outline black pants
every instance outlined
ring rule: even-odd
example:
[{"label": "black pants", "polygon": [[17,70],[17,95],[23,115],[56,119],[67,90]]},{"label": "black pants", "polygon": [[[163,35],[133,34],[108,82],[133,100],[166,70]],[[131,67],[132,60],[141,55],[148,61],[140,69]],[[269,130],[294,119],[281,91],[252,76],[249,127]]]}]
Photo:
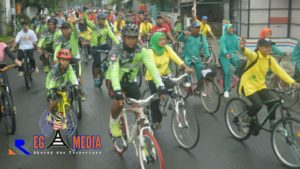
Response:
[{"label": "black pants", "polygon": [[[267,89],[263,89],[247,97],[250,101],[253,104],[249,107],[248,111],[248,115],[251,117],[254,117],[260,110],[264,104],[266,105],[269,113],[271,113],[270,111],[275,104],[275,103],[279,101],[278,97],[271,91]],[[270,120],[275,120],[275,112],[274,114],[270,116]]]},{"label": "black pants", "polygon": [[[25,52],[28,58],[29,57],[30,64],[33,69],[37,68],[36,67],[36,63],[33,57],[33,49],[21,50],[20,48],[18,51],[18,59],[21,60],[25,57]],[[18,67],[19,72],[20,71],[23,71],[23,67],[21,66],[22,67]]]},{"label": "black pants", "polygon": [[[121,83],[121,88],[124,93],[125,93],[126,97],[135,99],[137,100],[141,98],[141,95],[138,84],[135,82],[131,82],[133,83]],[[114,92],[112,86],[111,80],[106,80],[106,84],[108,91],[109,96],[113,97],[114,96]]]},{"label": "black pants", "polygon": [[[162,120],[162,114],[159,108],[160,101],[159,99],[157,100],[153,100],[155,101],[151,102],[150,106],[151,112],[152,122],[155,123],[159,122],[159,124]],[[148,81],[148,83],[150,90],[151,94],[153,94],[157,92],[157,88],[154,82],[151,80],[152,81]],[[169,89],[174,87],[174,86],[169,80],[165,79],[163,79],[163,82],[166,88]]]},{"label": "black pants", "polygon": [[110,47],[109,46],[105,44],[106,45],[95,46],[91,47],[91,53],[93,57],[94,60],[92,65],[94,69],[95,68],[99,68],[101,63],[101,52],[97,51],[98,50],[110,50]]}]

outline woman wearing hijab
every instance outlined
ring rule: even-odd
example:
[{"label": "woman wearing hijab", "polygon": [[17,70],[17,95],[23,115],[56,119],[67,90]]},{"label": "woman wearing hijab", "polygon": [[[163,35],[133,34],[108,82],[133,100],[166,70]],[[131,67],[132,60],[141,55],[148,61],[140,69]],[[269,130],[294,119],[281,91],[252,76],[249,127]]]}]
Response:
[{"label": "woman wearing hijab", "polygon": [[[161,32],[157,32],[152,35],[152,36],[150,40],[150,45],[149,54],[150,56],[154,61],[158,69],[160,74],[162,77],[167,76],[172,73],[171,72],[170,68],[169,70],[169,64],[171,60],[181,67],[184,68],[187,73],[192,73],[193,69],[189,68],[180,58],[173,50],[170,46],[167,45],[167,41],[166,34],[165,34]],[[161,128],[161,127],[160,123],[162,119],[160,110],[159,109],[159,100],[156,100],[150,104],[152,120],[153,124],[153,128],[157,129]],[[156,87],[154,82],[151,77],[149,72],[147,70],[145,78],[148,82],[151,93],[151,94],[156,93]],[[166,83],[166,87],[168,87]]]}]

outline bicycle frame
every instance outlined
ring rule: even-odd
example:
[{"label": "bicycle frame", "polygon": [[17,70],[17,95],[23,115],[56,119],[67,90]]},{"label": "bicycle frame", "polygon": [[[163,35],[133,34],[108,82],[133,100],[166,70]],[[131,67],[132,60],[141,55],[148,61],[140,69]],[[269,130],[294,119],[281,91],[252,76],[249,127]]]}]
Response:
[{"label": "bicycle frame", "polygon": [[62,112],[63,113],[63,117],[66,118],[66,107],[70,107],[70,101],[67,96],[67,92],[65,91],[59,91],[56,93],[62,97],[60,98],[57,107],[58,105],[58,112]]},{"label": "bicycle frame", "polygon": [[[138,138],[139,144],[144,145],[144,142],[142,133],[146,130],[148,130],[150,134],[153,134],[153,132],[150,126],[149,120],[148,120],[143,111],[143,107],[133,108],[135,107],[130,107],[126,108],[123,108],[123,109],[120,116],[124,118],[124,120],[126,131],[126,138],[128,139],[124,140],[122,138],[123,143],[127,143],[123,145],[127,145],[133,143],[134,146],[136,151],[136,155],[138,156],[138,150],[135,141],[138,135]],[[134,114],[136,118],[135,122],[132,127],[131,131],[129,131],[128,123],[126,113],[128,112],[132,113]]]}]

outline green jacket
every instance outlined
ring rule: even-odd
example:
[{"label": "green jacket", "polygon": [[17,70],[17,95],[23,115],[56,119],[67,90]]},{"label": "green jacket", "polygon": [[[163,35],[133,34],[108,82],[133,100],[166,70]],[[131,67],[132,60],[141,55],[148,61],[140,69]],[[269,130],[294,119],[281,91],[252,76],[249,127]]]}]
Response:
[{"label": "green jacket", "polygon": [[72,32],[69,39],[64,38],[64,36],[62,35],[58,38],[57,39],[54,44],[55,51],[54,52],[54,60],[57,60],[56,54],[62,49],[69,49],[71,51],[72,57],[76,59],[80,59],[79,50],[79,36],[80,36],[78,31],[76,27],[72,24],[71,23]]},{"label": "green jacket", "polygon": [[127,75],[129,82],[134,82],[134,81],[137,76],[141,66],[144,64],[152,77],[157,87],[159,86],[163,86],[164,85],[162,81],[158,70],[154,62],[151,58],[149,54],[147,49],[143,48],[141,48],[138,46],[136,47],[134,52],[130,54],[123,50],[123,47],[120,45],[116,45],[118,46],[113,47],[109,54],[109,67],[106,76],[107,79],[111,80],[113,89],[114,91],[119,90],[121,90],[121,86],[122,80],[125,74]]},{"label": "green jacket", "polygon": [[41,37],[38,42],[38,47],[43,48],[45,49],[50,48],[54,50],[54,43],[62,34],[60,30],[57,30],[54,32],[53,33],[48,30],[41,36]]},{"label": "green jacket", "polygon": [[91,46],[96,46],[103,45],[107,43],[107,38],[109,37],[115,44],[119,44],[119,40],[117,38],[114,34],[109,27],[106,26],[102,28],[97,25],[97,26],[92,23],[87,17],[85,13],[84,18],[85,22],[87,23],[88,27],[92,29],[92,33]]},{"label": "green jacket", "polygon": [[293,61],[299,63],[300,61],[300,39],[299,39],[297,44],[292,53],[291,52],[291,57]]},{"label": "green jacket", "polygon": [[50,72],[48,74],[46,80],[46,88],[49,92],[50,89],[61,87],[62,87],[69,83],[69,84],[74,85],[78,85],[78,81],[75,73],[71,65],[70,64],[68,68],[63,74],[61,71],[59,67],[59,64],[55,64],[57,65],[54,65]]}]

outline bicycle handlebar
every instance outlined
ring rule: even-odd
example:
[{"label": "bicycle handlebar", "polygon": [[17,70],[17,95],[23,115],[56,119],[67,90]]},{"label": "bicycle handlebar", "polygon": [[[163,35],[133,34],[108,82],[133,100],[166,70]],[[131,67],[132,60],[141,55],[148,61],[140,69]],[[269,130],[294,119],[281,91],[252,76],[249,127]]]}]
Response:
[{"label": "bicycle handlebar", "polygon": [[135,103],[143,107],[147,106],[152,100],[157,99],[158,93],[156,93],[152,95],[145,99],[141,99],[137,100],[132,98],[126,98],[126,100],[131,101],[129,102]]},{"label": "bicycle handlebar", "polygon": [[181,82],[184,78],[190,76],[186,73],[176,78],[169,78],[169,80],[170,80],[177,85],[180,83],[181,83]]}]

